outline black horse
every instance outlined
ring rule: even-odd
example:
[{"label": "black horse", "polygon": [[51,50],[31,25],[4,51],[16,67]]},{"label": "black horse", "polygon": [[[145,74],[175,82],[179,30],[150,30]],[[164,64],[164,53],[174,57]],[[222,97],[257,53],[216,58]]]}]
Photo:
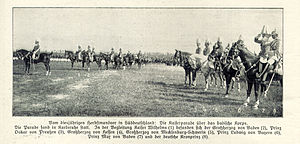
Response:
[{"label": "black horse", "polygon": [[100,54],[97,54],[92,57],[94,57],[93,60],[94,58],[93,62],[94,60],[97,64],[99,69],[99,71],[102,65],[102,61],[106,62],[105,63],[106,68],[104,69],[108,70],[108,65],[110,62],[110,58],[109,54],[104,53],[100,52]]},{"label": "black horse", "polygon": [[[254,85],[255,96],[256,102],[254,106],[255,109],[257,109],[259,105],[259,96],[258,91],[260,86],[261,90],[261,91],[260,95],[264,94],[267,88],[266,83],[262,82],[258,79],[256,78],[256,74],[258,70],[258,65],[257,65],[259,61],[259,57],[254,54],[247,49],[244,45],[238,45],[236,44],[235,46],[231,48],[229,52],[229,56],[233,57],[234,55],[235,54],[239,56],[246,70],[245,73],[247,80],[248,87],[247,92],[247,98],[244,104],[246,107],[250,101],[250,96],[252,88]],[[269,66],[270,69],[274,69],[275,66],[276,68],[277,63],[273,63],[275,64]],[[281,77],[281,82],[282,80],[282,75]],[[271,79],[267,79],[267,81],[269,80]]]},{"label": "black horse", "polygon": [[65,57],[71,61],[71,67],[73,70],[74,62],[82,62],[82,70],[84,67],[85,63],[86,63],[88,67],[87,69],[89,72],[90,68],[90,63],[92,62],[91,59],[86,51],[82,51],[81,53],[82,59],[79,59],[77,55],[78,54],[76,54],[72,51],[65,50]]},{"label": "black horse", "polygon": [[39,55],[38,59],[33,60],[32,56],[33,54],[32,52],[24,49],[19,49],[21,50],[17,50],[16,52],[18,59],[22,59],[24,61],[25,65],[25,74],[29,74],[30,67],[31,63],[36,64],[41,62],[44,63],[46,70],[46,75],[50,75],[51,74],[50,67],[50,57],[53,53],[54,52],[48,53],[44,53],[44,52]]},{"label": "black horse", "polygon": [[234,51],[234,49],[237,45],[237,43],[234,43],[232,46],[233,51],[229,51],[228,55],[226,55],[222,58],[220,62],[222,71],[225,77],[226,85],[226,90],[225,97],[228,97],[229,93],[229,89],[230,89],[231,82],[233,82],[232,87],[233,89],[234,87],[234,83],[236,79],[238,83],[238,91],[240,90],[240,86],[238,81],[240,78],[241,73],[242,75],[243,68],[238,65],[236,51]]},{"label": "black horse", "polygon": [[134,55],[135,54],[127,54],[123,56],[123,66],[125,69],[126,65],[128,68],[131,68],[133,63],[134,63],[135,60]]}]

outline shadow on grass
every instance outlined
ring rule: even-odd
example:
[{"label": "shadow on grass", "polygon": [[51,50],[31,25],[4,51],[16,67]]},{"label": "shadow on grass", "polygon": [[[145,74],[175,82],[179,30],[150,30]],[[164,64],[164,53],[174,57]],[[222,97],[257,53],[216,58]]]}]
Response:
[{"label": "shadow on grass", "polygon": [[211,105],[241,105],[242,101],[230,98],[224,98],[222,93],[211,91],[205,91],[199,88],[190,88],[186,87],[182,84],[168,84],[164,82],[158,82],[148,81],[147,84],[150,84],[162,87],[160,88],[155,89],[159,91],[160,91],[163,96],[159,98],[159,99],[171,101],[178,101],[193,102],[206,104]]}]

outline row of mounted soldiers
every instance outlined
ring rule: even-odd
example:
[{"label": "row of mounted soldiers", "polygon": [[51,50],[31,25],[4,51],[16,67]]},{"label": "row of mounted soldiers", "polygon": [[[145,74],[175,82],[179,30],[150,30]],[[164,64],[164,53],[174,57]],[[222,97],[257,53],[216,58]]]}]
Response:
[{"label": "row of mounted soldiers", "polygon": [[[108,54],[110,57],[111,61],[115,60],[113,58],[116,56],[123,58],[124,54],[123,56],[122,49],[120,48],[118,53],[117,54],[114,50],[114,48],[112,48],[110,53]],[[91,48],[88,44],[88,46],[87,51],[86,51],[89,57],[92,62],[95,54],[96,54],[95,49],[96,48],[92,48],[92,51]],[[82,60],[82,54],[80,53],[85,52],[85,50],[82,50],[80,44],[78,47],[78,51],[77,49],[76,54],[78,60]],[[130,57],[132,57],[133,60],[133,56],[134,56],[129,50],[125,56]],[[139,60],[142,56],[142,54],[140,50],[138,54],[137,53],[137,57]]]}]

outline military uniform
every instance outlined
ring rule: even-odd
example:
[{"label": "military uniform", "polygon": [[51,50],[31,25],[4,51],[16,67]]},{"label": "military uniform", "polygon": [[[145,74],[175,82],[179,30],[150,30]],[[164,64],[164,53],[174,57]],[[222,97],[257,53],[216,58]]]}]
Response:
[{"label": "military uniform", "polygon": [[205,55],[206,56],[210,54],[210,46],[209,48],[210,42],[206,41],[205,43],[205,47],[203,51],[203,55]]},{"label": "military uniform", "polygon": [[39,58],[40,50],[40,48],[39,41],[35,41],[35,45],[32,51],[33,55],[32,59],[33,58],[35,60]]},{"label": "military uniform", "polygon": [[[277,39],[278,35],[276,32],[276,30],[274,30],[271,34],[271,35],[273,39],[272,41],[268,41],[268,38],[271,36],[267,34],[265,37],[267,37],[266,38],[259,41],[258,38],[260,35],[260,34],[255,38],[255,42],[259,42],[260,42],[261,46],[261,51],[259,55],[260,57],[259,70],[257,74],[256,75],[257,78],[259,78],[262,76],[263,76],[261,80],[264,82],[267,76],[267,72],[266,72],[269,66],[270,65],[274,63],[274,62],[278,60],[279,51],[279,47],[280,43],[278,37]],[[263,63],[267,63],[265,67],[264,68]],[[264,36],[262,37],[264,38]]]},{"label": "military uniform", "polygon": [[263,45],[264,47],[268,47],[270,48],[268,52],[267,51],[268,62],[269,64],[273,64],[274,62],[278,60],[279,53],[279,49],[280,41],[278,38],[275,38],[275,39],[269,42],[265,42]]},{"label": "military uniform", "polygon": [[92,61],[92,52],[90,48],[90,46],[88,46],[88,48],[87,53],[90,61]]},{"label": "military uniform", "polygon": [[197,54],[201,54],[201,49],[200,44],[201,43],[197,42],[197,48],[195,53]]},{"label": "military uniform", "polygon": [[77,54],[78,60],[82,60],[81,55],[82,49],[81,51],[81,46],[78,46],[78,51],[76,52]]},{"label": "military uniform", "polygon": [[266,42],[267,44],[269,37],[269,35],[265,34],[259,34],[259,35],[255,37],[254,41],[259,44],[260,44],[261,48],[261,50],[259,54],[260,58],[260,60],[262,63],[266,63],[268,58],[268,54],[270,50],[270,46],[269,45],[265,45]]},{"label": "military uniform", "polygon": [[113,60],[114,56],[115,52],[114,53],[114,48],[112,48],[110,53],[111,61],[115,61]]},{"label": "military uniform", "polygon": [[140,50],[138,54],[137,53],[137,57],[139,60],[142,56],[142,54]]}]

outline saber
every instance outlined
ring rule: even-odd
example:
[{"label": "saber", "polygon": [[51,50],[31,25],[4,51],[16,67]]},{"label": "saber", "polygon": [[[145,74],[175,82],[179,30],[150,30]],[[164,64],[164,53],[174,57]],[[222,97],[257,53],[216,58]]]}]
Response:
[{"label": "saber", "polygon": [[[275,75],[275,71],[274,71],[270,81],[267,88],[265,92],[265,96],[266,96],[269,89],[271,85],[273,79]],[[281,61],[282,57],[279,59],[279,63]],[[277,64],[275,68],[276,68],[278,64]],[[275,70],[275,69],[274,68],[274,70]]]}]

